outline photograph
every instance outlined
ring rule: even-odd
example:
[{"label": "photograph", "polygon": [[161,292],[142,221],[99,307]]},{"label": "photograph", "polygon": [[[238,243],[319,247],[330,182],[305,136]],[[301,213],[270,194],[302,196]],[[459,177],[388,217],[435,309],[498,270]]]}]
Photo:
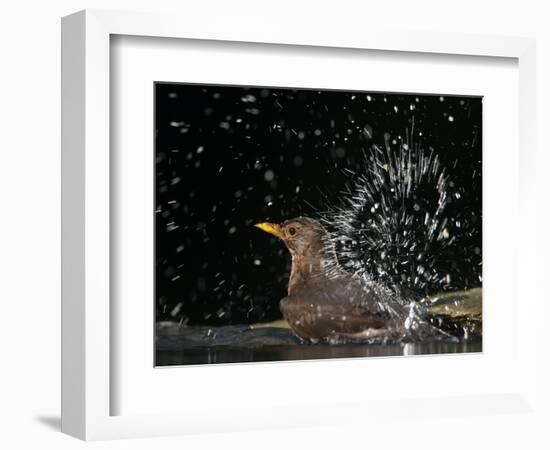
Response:
[{"label": "photograph", "polygon": [[170,366],[470,353],[482,353],[482,97],[427,93],[405,93],[302,87],[193,84],[171,80],[154,82],[154,204],[151,212],[155,216],[154,254],[155,367]]}]

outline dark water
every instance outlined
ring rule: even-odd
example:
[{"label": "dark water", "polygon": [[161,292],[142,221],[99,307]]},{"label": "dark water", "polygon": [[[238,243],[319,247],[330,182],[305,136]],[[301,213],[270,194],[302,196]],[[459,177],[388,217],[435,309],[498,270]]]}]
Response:
[{"label": "dark water", "polygon": [[340,345],[318,344],[302,344],[289,330],[280,328],[266,328],[252,329],[246,326],[204,327],[182,327],[165,325],[157,328],[156,345],[156,366],[207,364],[301,360],[309,360],[335,358],[395,356],[433,354],[469,353],[482,351],[482,341],[480,337],[459,342],[445,342],[439,341],[384,344],[344,344]]}]

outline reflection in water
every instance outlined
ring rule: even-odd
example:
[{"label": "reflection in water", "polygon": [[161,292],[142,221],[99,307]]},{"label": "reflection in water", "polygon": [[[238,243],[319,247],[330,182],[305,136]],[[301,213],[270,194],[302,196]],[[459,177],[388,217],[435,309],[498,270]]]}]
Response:
[{"label": "reflection in water", "polygon": [[162,366],[248,362],[303,360],[360,357],[405,356],[428,354],[468,353],[483,351],[481,337],[461,342],[446,342],[440,341],[380,344],[349,344],[339,345],[319,344],[313,345],[300,343],[288,330],[275,328],[251,329],[245,326],[232,326],[219,328],[197,327],[157,330],[156,345],[156,366]]}]

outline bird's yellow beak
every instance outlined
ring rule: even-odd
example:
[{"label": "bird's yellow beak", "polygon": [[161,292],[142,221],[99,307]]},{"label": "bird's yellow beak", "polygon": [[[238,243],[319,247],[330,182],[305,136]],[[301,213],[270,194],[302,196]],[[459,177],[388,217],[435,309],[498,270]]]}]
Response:
[{"label": "bird's yellow beak", "polygon": [[283,235],[281,229],[279,225],[267,222],[263,222],[265,223],[260,223],[253,225],[256,227],[264,231],[277,237],[282,239]]}]

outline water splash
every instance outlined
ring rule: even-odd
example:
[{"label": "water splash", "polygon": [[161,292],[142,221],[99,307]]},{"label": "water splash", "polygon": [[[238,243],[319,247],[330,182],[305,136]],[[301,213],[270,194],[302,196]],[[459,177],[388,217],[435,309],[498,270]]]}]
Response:
[{"label": "water splash", "polygon": [[424,149],[422,145],[410,143],[410,139],[406,139],[397,145],[391,143],[387,134],[384,147],[373,145],[364,154],[364,170],[359,173],[347,171],[351,185],[340,204],[330,206],[321,216],[321,221],[328,229],[327,245],[335,251],[339,265],[346,271],[399,294],[399,298],[406,304],[413,298],[422,297],[429,291],[442,290],[451,285],[453,276],[439,263],[445,256],[445,249],[452,245],[455,240],[448,225],[450,220],[447,210],[451,200],[450,189],[451,180],[434,149]]}]

